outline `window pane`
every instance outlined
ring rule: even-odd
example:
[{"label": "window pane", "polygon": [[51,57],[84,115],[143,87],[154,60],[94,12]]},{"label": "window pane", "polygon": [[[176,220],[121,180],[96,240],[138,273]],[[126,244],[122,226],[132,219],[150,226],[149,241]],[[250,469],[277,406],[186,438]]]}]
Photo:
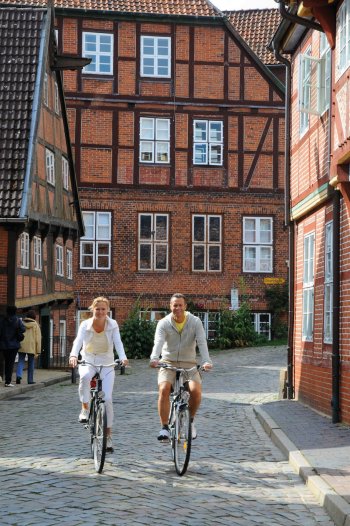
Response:
[{"label": "window pane", "polygon": [[94,268],[94,247],[93,243],[82,242],[81,245],[81,266],[84,268]]},{"label": "window pane", "polygon": [[110,247],[109,243],[98,243],[97,250],[97,260],[96,265],[97,263],[97,268],[109,268],[110,266],[110,258],[109,253]]},{"label": "window pane", "polygon": [[170,137],[169,136],[169,128],[170,130],[169,124],[169,120],[167,119],[157,119],[156,124],[156,138],[157,140],[161,140],[168,141]]},{"label": "window pane", "polygon": [[110,214],[104,214],[98,213],[97,216],[97,239],[109,239],[111,238],[110,231]]},{"label": "window pane", "polygon": [[140,218],[140,238],[143,239],[152,239],[152,216],[150,215],[141,215]]},{"label": "window pane", "polygon": [[160,241],[158,240],[166,241],[167,239],[167,216],[163,215],[164,216],[156,216],[155,223],[156,221],[155,236],[155,240]]},{"label": "window pane", "polygon": [[153,140],[154,138],[154,119],[150,118],[141,118],[140,121],[140,138],[143,139]]},{"label": "window pane", "polygon": [[250,271],[255,271],[256,269],[256,247],[244,247],[244,270],[249,272]]},{"label": "window pane", "polygon": [[271,247],[260,247],[260,270],[263,272],[270,272],[272,269],[272,252]]},{"label": "window pane", "polygon": [[244,242],[247,243],[255,243],[256,241],[256,220],[253,218],[245,218],[244,221]]},{"label": "window pane", "polygon": [[85,229],[85,234],[84,238],[87,239],[94,239],[95,236],[94,231],[94,223],[95,213],[83,212],[83,218]]},{"label": "window pane", "polygon": [[156,146],[156,160],[157,162],[161,162],[168,163],[169,161],[169,143],[157,143]]},{"label": "window pane", "polygon": [[141,153],[140,158],[141,161],[146,162],[153,162],[153,151],[154,143],[152,142],[148,142],[142,141],[140,144]]},{"label": "window pane", "polygon": [[207,141],[207,121],[195,121],[194,124],[194,141]]},{"label": "window pane", "polygon": [[219,217],[210,217],[208,218],[209,222],[209,242],[220,242],[221,240],[221,233],[220,229],[221,223],[221,218]]},{"label": "window pane", "polygon": [[200,216],[194,216],[193,221],[193,240],[196,241],[205,241],[205,218]]},{"label": "window pane", "polygon": [[193,266],[194,270],[205,270],[205,249],[204,245],[195,245],[193,251],[193,257],[194,261],[193,262]]},{"label": "window pane", "polygon": [[140,264],[139,269],[150,270],[151,268],[151,254],[152,250],[150,244],[141,244],[140,247]]},{"label": "window pane", "polygon": [[272,241],[272,223],[271,219],[260,219],[260,239],[261,243],[271,243]]},{"label": "window pane", "polygon": [[221,165],[222,163],[222,145],[218,144],[220,145],[210,145],[210,164],[215,165]]},{"label": "window pane", "polygon": [[156,246],[155,244],[155,269],[160,270],[166,270],[167,266],[167,245],[161,245],[157,244]]},{"label": "window pane", "polygon": [[159,38],[158,41],[158,50],[157,50],[159,55],[168,55],[169,51],[169,39],[167,38]]},{"label": "window pane", "polygon": [[221,269],[220,260],[220,247],[218,246],[209,246],[208,265],[208,270],[214,271],[218,271]]},{"label": "window pane", "polygon": [[207,164],[207,144],[194,144],[194,163],[197,164]]},{"label": "window pane", "polygon": [[209,141],[214,142],[222,142],[222,123],[220,122],[210,122],[209,125],[209,131],[210,135],[209,137]]}]

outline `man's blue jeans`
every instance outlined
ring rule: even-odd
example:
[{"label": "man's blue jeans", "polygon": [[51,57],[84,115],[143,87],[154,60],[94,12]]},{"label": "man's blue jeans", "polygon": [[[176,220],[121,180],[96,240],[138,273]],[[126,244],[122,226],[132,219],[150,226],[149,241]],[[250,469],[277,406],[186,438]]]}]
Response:
[{"label": "man's blue jeans", "polygon": [[33,382],[34,375],[35,355],[19,352],[18,355],[18,360],[16,376],[22,378],[25,361],[25,358],[26,354],[27,354],[28,358],[27,371],[27,382],[29,383]]}]

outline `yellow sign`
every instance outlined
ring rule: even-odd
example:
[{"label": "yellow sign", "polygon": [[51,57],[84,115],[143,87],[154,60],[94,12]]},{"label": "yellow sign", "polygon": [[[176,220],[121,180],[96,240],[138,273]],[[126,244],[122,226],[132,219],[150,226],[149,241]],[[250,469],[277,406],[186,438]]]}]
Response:
[{"label": "yellow sign", "polygon": [[285,283],[285,279],[283,278],[266,277],[265,279],[264,277],[264,282],[266,285],[270,285],[281,284]]}]

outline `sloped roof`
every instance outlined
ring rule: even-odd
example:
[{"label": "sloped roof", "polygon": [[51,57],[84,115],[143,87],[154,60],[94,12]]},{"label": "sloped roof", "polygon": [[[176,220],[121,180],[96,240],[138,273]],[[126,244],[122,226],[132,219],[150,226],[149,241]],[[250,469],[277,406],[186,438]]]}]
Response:
[{"label": "sloped roof", "polygon": [[0,217],[15,218],[19,216],[26,169],[35,84],[38,65],[41,29],[46,10],[40,9],[27,9],[5,8],[0,7],[0,169]]},{"label": "sloped roof", "polygon": [[[222,17],[222,12],[209,2],[211,1],[201,0],[54,0],[54,4],[55,8],[79,9],[120,13],[160,15],[186,16],[207,17]],[[5,0],[6,3],[36,6],[47,6],[47,0]]]},{"label": "sloped roof", "polygon": [[276,59],[273,53],[268,50],[267,46],[270,42],[278,26],[282,20],[278,9],[250,9],[252,10],[223,11],[232,25],[245,41],[252,50],[260,59],[266,65],[271,65],[280,63]]}]

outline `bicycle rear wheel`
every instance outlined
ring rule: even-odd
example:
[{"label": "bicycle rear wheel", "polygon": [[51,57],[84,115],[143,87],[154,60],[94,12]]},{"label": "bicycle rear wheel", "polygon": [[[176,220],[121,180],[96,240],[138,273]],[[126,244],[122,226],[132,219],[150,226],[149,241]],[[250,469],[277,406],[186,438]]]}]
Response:
[{"label": "bicycle rear wheel", "polygon": [[186,472],[189,462],[191,450],[191,444],[192,440],[191,431],[191,423],[189,409],[187,407],[176,411],[175,429],[174,446],[174,458],[176,471],[178,475],[182,476]]},{"label": "bicycle rear wheel", "polygon": [[107,420],[106,409],[104,403],[100,403],[97,410],[94,433],[93,446],[94,461],[95,467],[96,472],[101,473],[103,469],[105,458],[106,453],[107,431]]}]

